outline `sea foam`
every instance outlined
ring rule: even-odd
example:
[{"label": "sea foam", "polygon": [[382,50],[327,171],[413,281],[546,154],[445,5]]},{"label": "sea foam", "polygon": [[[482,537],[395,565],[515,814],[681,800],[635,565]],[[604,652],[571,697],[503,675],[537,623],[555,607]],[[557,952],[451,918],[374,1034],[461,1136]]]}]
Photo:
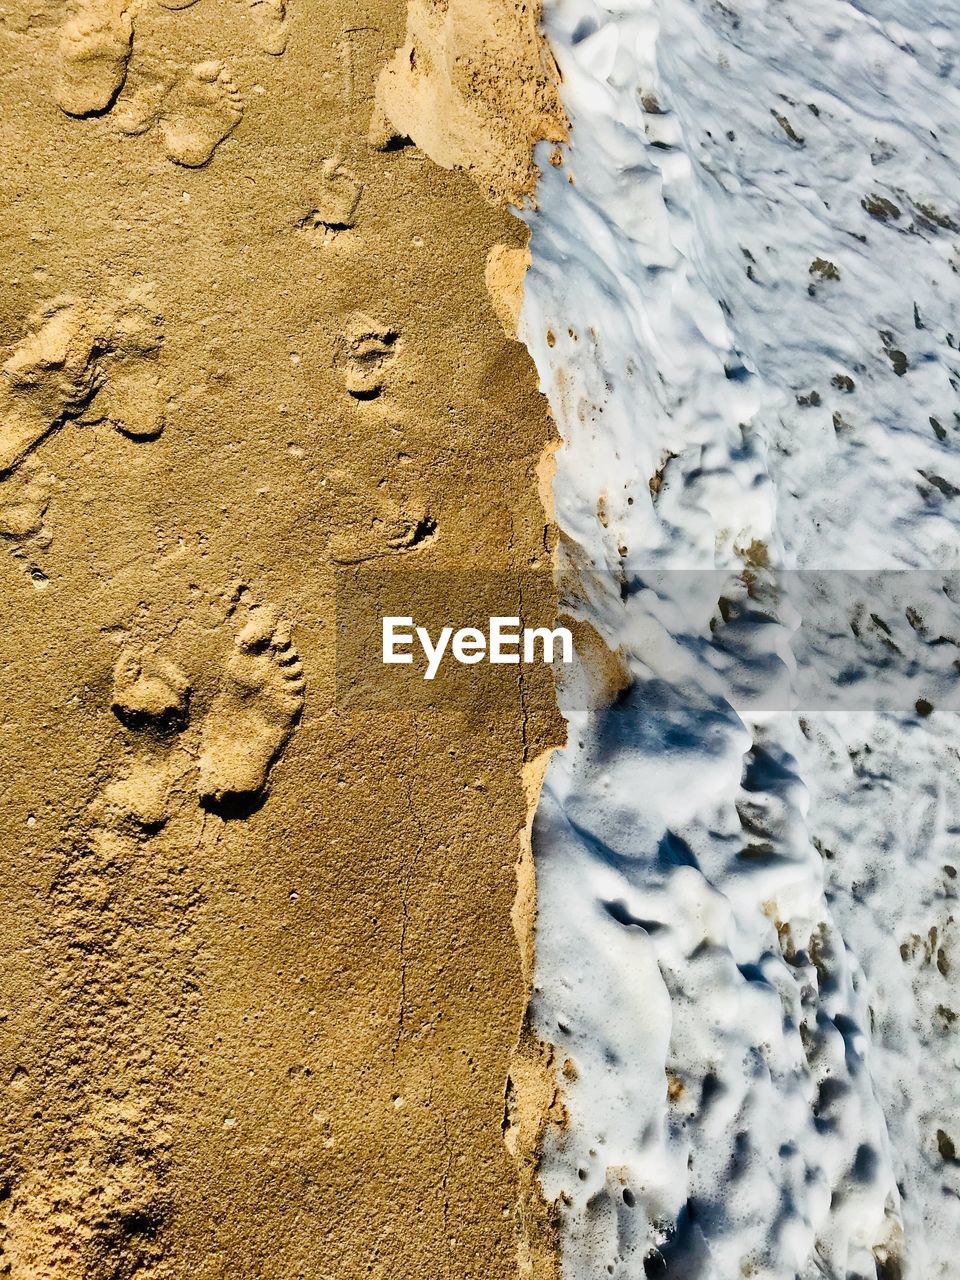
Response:
[{"label": "sea foam", "polygon": [[[960,631],[924,620],[960,598],[947,573],[960,567],[960,317],[960,81],[957,3],[635,0],[615,8],[589,0],[548,0],[544,19],[573,129],[562,166],[542,164],[521,327],[562,435],[554,491],[567,608],[589,622],[625,668],[620,690],[604,704],[592,694],[588,669],[560,690],[570,741],[551,761],[534,827],[539,916],[533,1016],[538,1033],[559,1048],[569,1123],[548,1133],[541,1175],[545,1193],[561,1205],[566,1280],[624,1277],[931,1280],[955,1275],[960,1222],[956,884],[960,781],[956,714],[896,684],[913,670],[893,636],[900,625],[952,662]],[[791,666],[792,614],[776,574],[815,569],[841,573],[844,631],[896,678],[876,708],[803,704]],[[942,589],[922,573],[881,609],[866,570],[944,570]]]}]

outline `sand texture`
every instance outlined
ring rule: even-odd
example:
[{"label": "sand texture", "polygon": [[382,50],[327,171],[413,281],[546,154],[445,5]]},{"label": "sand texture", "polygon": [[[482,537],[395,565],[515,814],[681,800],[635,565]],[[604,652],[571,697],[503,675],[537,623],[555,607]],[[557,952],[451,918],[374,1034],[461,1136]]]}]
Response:
[{"label": "sand texture", "polygon": [[370,134],[371,144],[389,149],[410,137],[440,166],[468,170],[493,203],[505,201],[518,206],[534,194],[537,172],[531,149],[540,141],[560,143],[569,132],[557,88],[558,77],[552,56],[538,29],[539,6],[495,0],[410,0],[405,42],[379,77]]},{"label": "sand texture", "polygon": [[[334,697],[335,573],[352,567],[549,569],[551,540],[538,493],[538,463],[552,431],[526,350],[512,339],[526,231],[496,203],[531,193],[533,141],[563,134],[530,9],[493,4],[412,7],[385,0],[336,7],[300,0],[39,3],[14,0],[0,20],[3,239],[0,243],[0,666],[4,746],[0,812],[3,899],[0,1004],[0,1274],[15,1280],[321,1280],[504,1277],[553,1265],[530,1200],[542,1077],[531,1042],[513,1063],[526,1006],[533,899],[527,821],[542,752],[559,739],[552,699],[513,687],[478,724],[448,708],[377,715],[339,711]],[[449,137],[424,121],[431,110],[445,115]]]}]

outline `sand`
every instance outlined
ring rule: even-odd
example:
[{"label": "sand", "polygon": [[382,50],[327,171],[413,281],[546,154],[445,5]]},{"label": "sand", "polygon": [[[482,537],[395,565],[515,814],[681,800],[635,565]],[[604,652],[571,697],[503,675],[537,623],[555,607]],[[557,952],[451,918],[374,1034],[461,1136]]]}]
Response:
[{"label": "sand", "polygon": [[[538,490],[538,467],[552,430],[526,350],[513,339],[526,231],[503,208],[533,191],[532,142],[564,134],[532,10],[509,5],[414,7],[408,37],[400,4],[157,3],[93,0],[68,7],[14,0],[0,26],[3,237],[0,247],[0,587],[4,763],[0,820],[4,961],[0,1006],[0,1273],[15,1280],[169,1278],[502,1277],[554,1268],[548,1215],[533,1193],[537,1130],[552,1098],[536,1044],[523,1037],[534,907],[527,826],[546,750],[561,738],[550,693],[512,688],[478,722],[449,707],[374,715],[339,709],[335,698],[335,575],[352,567],[549,569],[552,540]],[[444,108],[449,130],[427,125],[431,105]]]}]

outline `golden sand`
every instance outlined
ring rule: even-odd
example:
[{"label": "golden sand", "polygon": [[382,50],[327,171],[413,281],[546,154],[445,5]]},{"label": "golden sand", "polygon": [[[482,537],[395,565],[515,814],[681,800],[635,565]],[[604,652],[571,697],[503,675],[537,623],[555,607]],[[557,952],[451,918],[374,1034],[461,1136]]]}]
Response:
[{"label": "golden sand", "polygon": [[501,207],[533,191],[532,142],[564,132],[533,10],[507,0],[414,4],[408,19],[396,0],[345,5],[85,0],[66,9],[36,0],[11,0],[0,25],[3,236],[0,246],[0,518],[4,766],[0,794],[4,956],[0,1010],[0,1271],[13,1280],[255,1280],[510,1276],[555,1265],[546,1213],[533,1194],[537,1131],[552,1098],[537,1047],[522,1035],[534,908],[527,824],[543,756],[559,731],[547,694],[505,697],[481,725],[445,709],[374,716],[338,710],[334,695],[335,571],[346,566],[545,568],[551,547],[536,476],[551,429],[526,350],[512,339],[525,259],[525,232]]}]

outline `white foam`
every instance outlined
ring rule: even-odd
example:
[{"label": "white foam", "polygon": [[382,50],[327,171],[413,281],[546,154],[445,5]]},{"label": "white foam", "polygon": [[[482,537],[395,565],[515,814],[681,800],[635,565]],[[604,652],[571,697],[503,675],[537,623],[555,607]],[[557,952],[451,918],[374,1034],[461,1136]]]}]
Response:
[{"label": "white foam", "polygon": [[960,265],[960,84],[957,3],[928,7],[910,2],[633,0],[615,8],[589,0],[549,0],[545,17],[574,131],[564,167],[543,166],[521,327],[563,436],[554,491],[572,603],[625,658],[635,684],[612,708],[591,712],[584,681],[563,691],[571,744],[552,760],[535,826],[539,911],[535,1021],[578,1071],[565,1087],[571,1124],[549,1136],[543,1188],[563,1205],[565,1276],[864,1280],[951,1277],[960,1223],[958,1053],[952,996],[957,818],[960,788],[954,714],[736,712],[714,679],[720,658],[768,692],[784,672],[784,626],[763,627],[752,615],[719,646],[715,580],[667,573],[652,590],[649,570],[720,569],[730,574],[723,593],[744,600],[743,559],[757,563],[762,608],[784,621],[758,544],[779,567],[957,567],[960,560],[957,271]]}]

